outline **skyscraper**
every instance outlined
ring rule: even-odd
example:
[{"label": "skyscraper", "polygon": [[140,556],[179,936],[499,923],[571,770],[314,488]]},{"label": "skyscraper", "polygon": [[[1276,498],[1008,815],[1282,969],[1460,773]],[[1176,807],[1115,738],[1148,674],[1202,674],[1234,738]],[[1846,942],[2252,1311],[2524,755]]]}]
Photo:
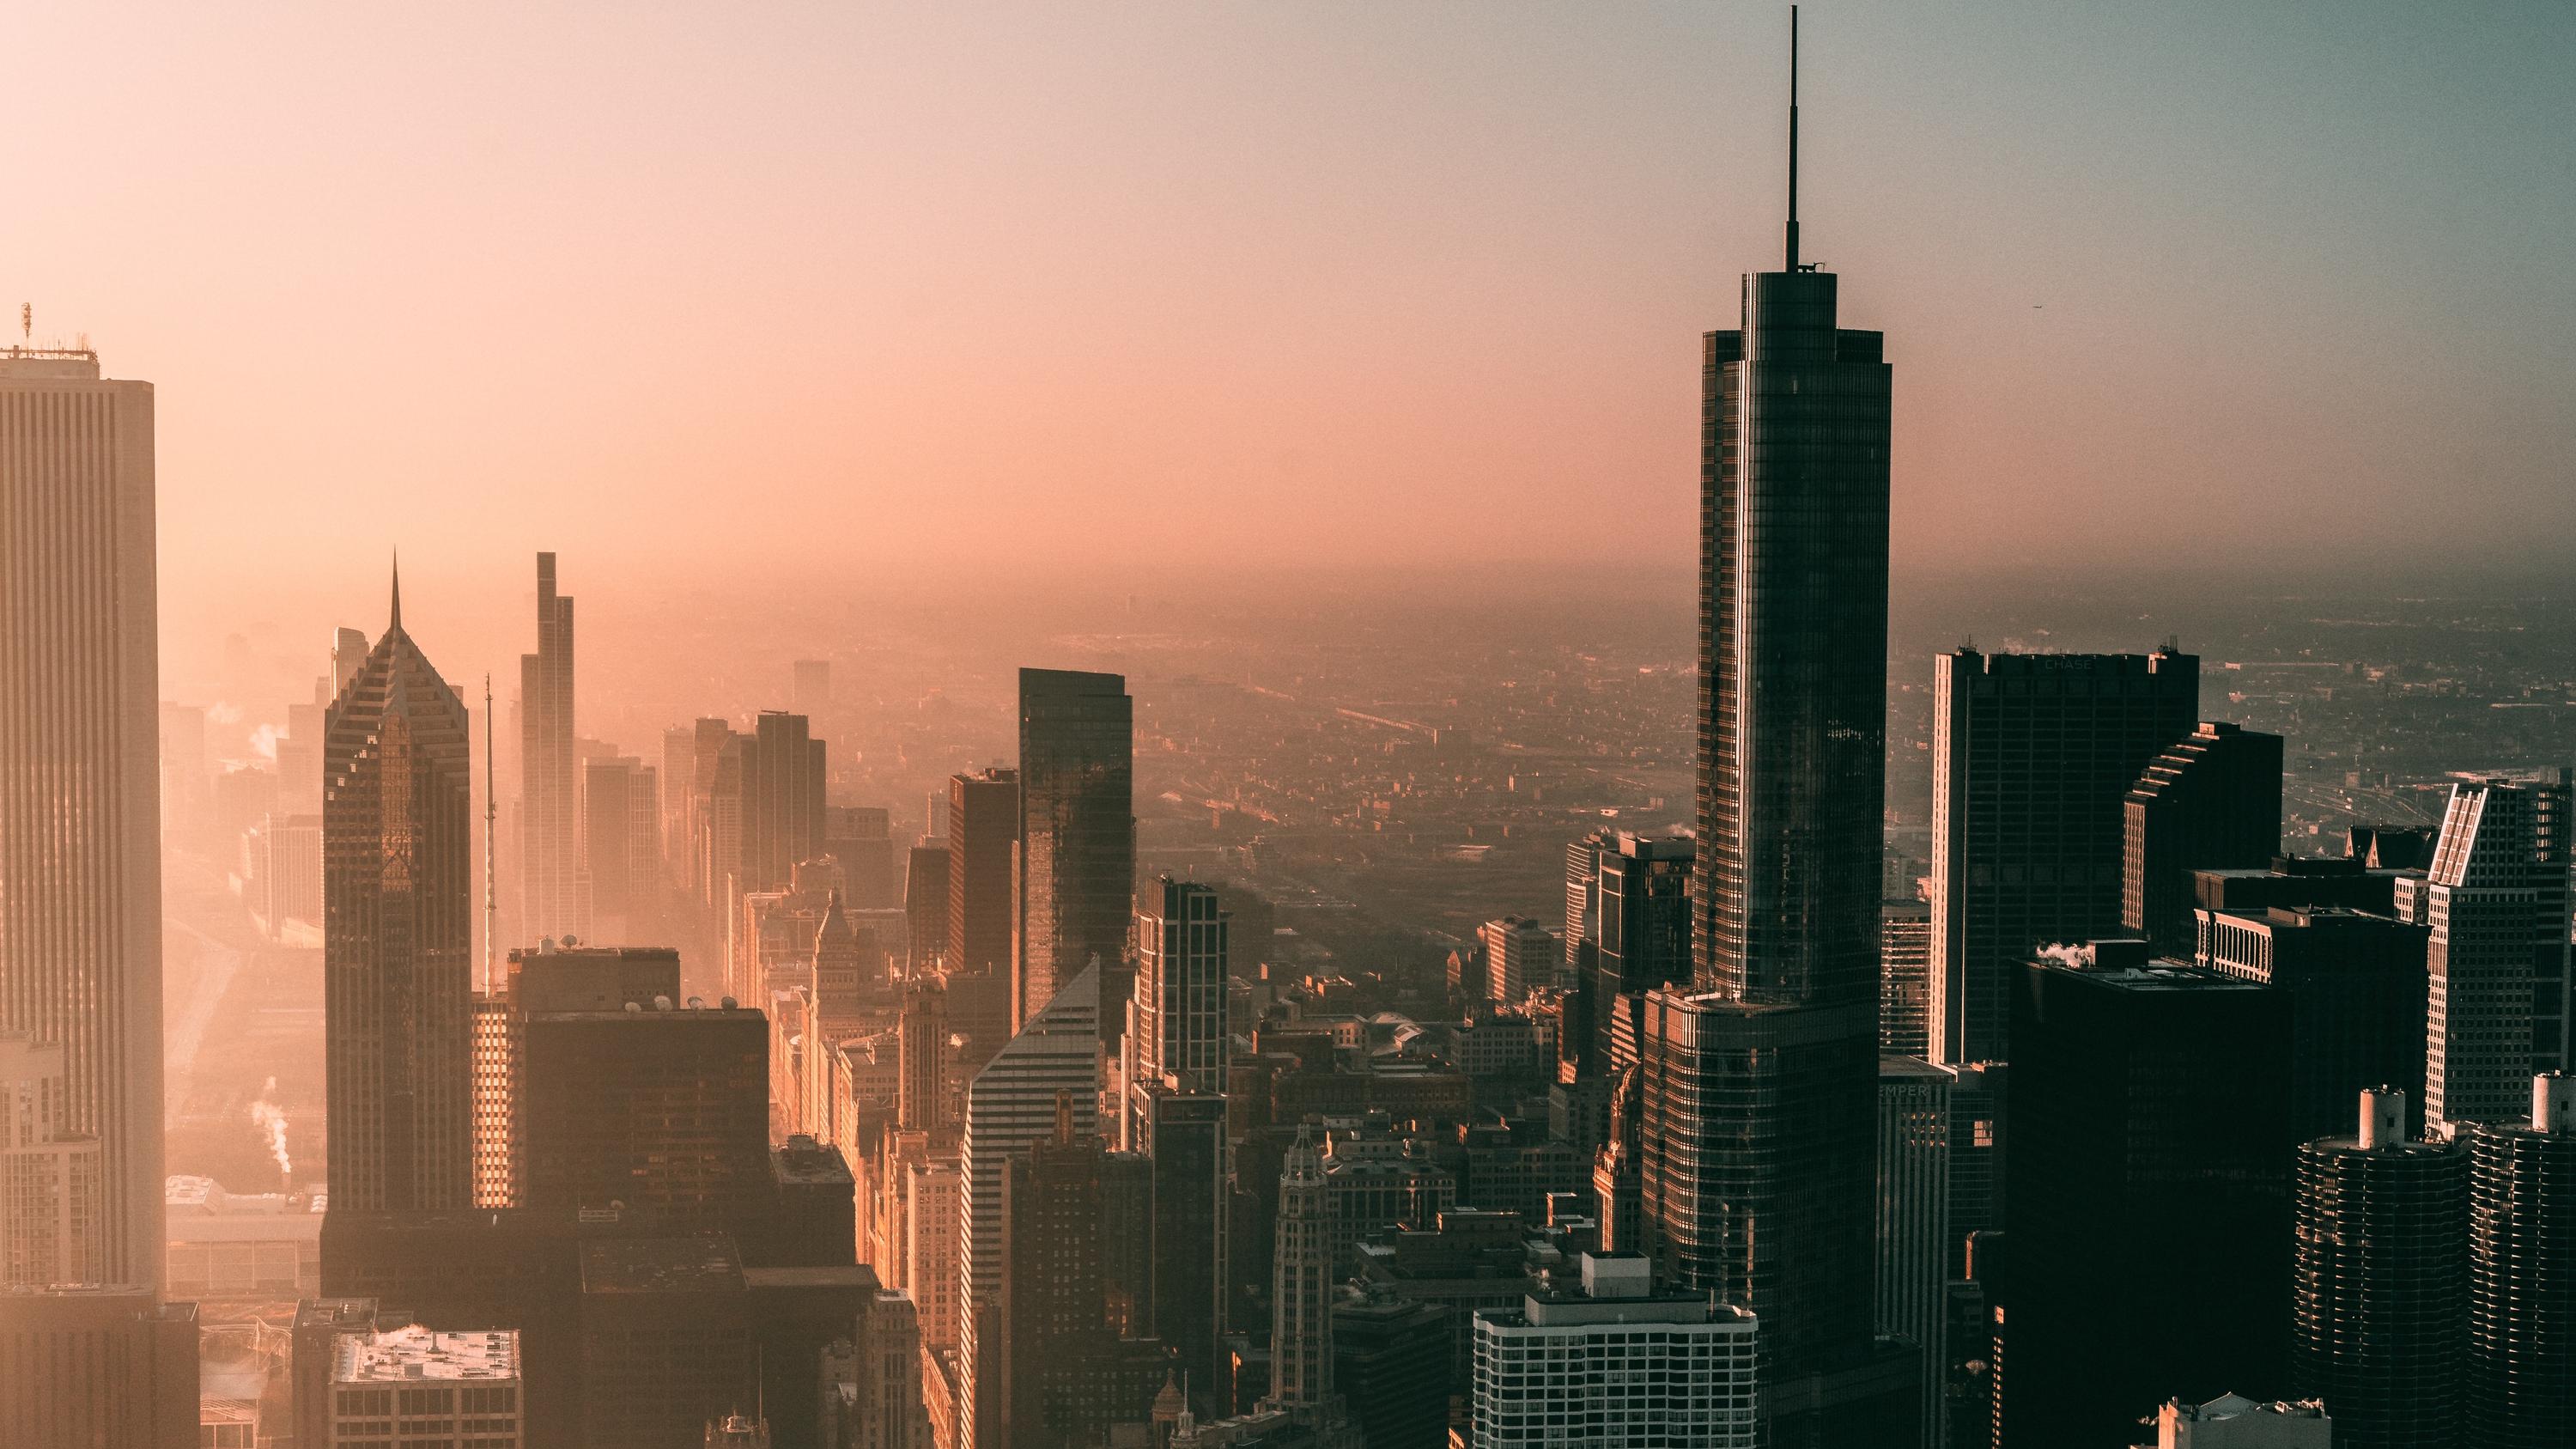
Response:
[{"label": "skyscraper", "polygon": [[521,656],[521,766],[520,829],[521,915],[518,937],[524,942],[590,934],[578,887],[574,689],[574,599],[557,593],[556,558],[550,551],[537,554],[537,651]]},{"label": "skyscraper", "polygon": [[1478,929],[1484,966],[1481,989],[1472,993],[1500,1005],[1519,1006],[1533,988],[1556,984],[1563,950],[1556,933],[1537,920],[1514,915],[1484,922]]},{"label": "skyscraper", "polygon": [[1228,1286],[1228,1216],[1232,1202],[1226,1098],[1207,1091],[1160,1091],[1147,1097],[1139,1124],[1140,1144],[1147,1155],[1151,1193],[1149,1295],[1151,1331],[1177,1353],[1195,1401],[1213,1404],[1220,1381]]},{"label": "skyscraper", "polygon": [[1139,906],[1135,915],[1136,975],[1122,1047],[1129,1106],[1120,1127],[1120,1143],[1131,1151],[1140,1148],[1146,1095],[1164,1089],[1213,1094],[1225,1091],[1231,1039],[1227,1028],[1228,922],[1213,888],[1164,876]]},{"label": "skyscraper", "polygon": [[2291,1129],[2296,1140],[2345,1135],[2356,1093],[2375,1086],[2396,1089],[2412,1114],[2409,1132],[2420,1131],[2426,1052],[2428,927],[2343,908],[2278,906],[2251,911],[2197,911],[2198,965],[2286,990],[2292,999],[2293,1034],[2285,1045],[2291,1068]]},{"label": "skyscraper", "polygon": [[765,710],[757,719],[753,734],[743,741],[742,818],[742,869],[745,891],[777,889],[789,882],[796,866],[822,853],[825,819],[825,741],[812,737],[804,715]]},{"label": "skyscraper", "polygon": [[1331,1304],[1333,1277],[1332,1215],[1323,1160],[1309,1128],[1303,1128],[1286,1155],[1278,1188],[1274,1252],[1271,1406],[1322,1411],[1332,1396]]},{"label": "skyscraper", "polygon": [[1811,1443],[1847,1414],[1872,1419],[1869,1431],[1909,1435],[1916,1403],[1910,1376],[1878,1393],[1858,1387],[1874,1371],[1871,1276],[1877,1057],[1876,1017],[1884,746],[1891,375],[1879,333],[1838,327],[1836,277],[1799,260],[1796,212],[1796,104],[1793,30],[1787,254],[1783,269],[1743,277],[1741,328],[1705,334],[1702,372],[1699,764],[1693,983],[1648,994],[1642,1048],[1644,1212],[1676,1288],[1714,1293],[1758,1317],[1763,1394],[1776,1444]]},{"label": "skyscraper", "polygon": [[2556,1071],[2531,1080],[2528,1124],[2483,1124],[2467,1132],[2470,1158],[2470,1336],[2467,1385],[2468,1444],[2476,1449],[2513,1449],[2576,1442],[2576,1309],[2576,1076]]},{"label": "skyscraper", "polygon": [[1987,655],[1965,648],[1936,658],[1932,894],[1932,1058],[1948,1064],[2008,1059],[2009,1002],[2022,965],[2040,946],[2114,934],[2121,911],[2124,799],[2148,763],[2191,730],[2198,715],[2198,658],[2163,649],[2148,655]]},{"label": "skyscraper", "polygon": [[1135,885],[1135,833],[1132,793],[1132,702],[1120,675],[1022,668],[1020,672],[1019,783],[1019,954],[1013,978],[1012,1024],[1015,1029],[1036,1015],[1062,986],[1096,960],[1102,969],[1101,1001],[1104,1031],[1122,1030],[1128,978],[1125,950]]},{"label": "skyscraper", "polygon": [[2520,1121],[2531,1075],[2565,1065],[2569,947],[2570,790],[2564,774],[2549,783],[2516,783],[2499,779],[2454,786],[2428,873],[2398,880],[2395,907],[2400,918],[2429,927],[2425,1122],[2429,1130],[2447,1131],[2463,1123]]},{"label": "skyscraper", "polygon": [[580,897],[584,906],[581,939],[595,943],[625,943],[637,940],[655,922],[661,854],[660,818],[656,768],[636,758],[623,756],[583,761]]},{"label": "skyscraper", "polygon": [[2292,1392],[2324,1401],[2334,1417],[2334,1442],[2346,1449],[2441,1449],[2459,1442],[2468,1321],[2468,1153],[2463,1144],[2409,1140],[2403,1092],[2361,1091],[2358,1132],[2310,1140],[2298,1147],[2290,1366]]},{"label": "skyscraper", "polygon": [[1647,992],[1658,986],[1689,981],[1693,970],[1690,884],[1696,856],[1693,841],[1616,832],[1608,837],[1597,854],[1595,943],[1592,955],[1596,977],[1590,984],[1594,1056],[1585,1059],[1596,1071],[1606,1069],[1612,1014],[1621,1011],[1624,997],[1629,1038],[1634,1040],[1639,1006]]},{"label": "skyscraper", "polygon": [[1760,1441],[1755,1368],[1758,1327],[1753,1315],[1693,1293],[1653,1293],[1648,1263],[1639,1256],[1582,1254],[1580,1291],[1530,1292],[1518,1310],[1487,1309],[1473,1314],[1474,1376],[1468,1449],[1596,1449],[1655,1444],[1711,1449],[1751,1449]]},{"label": "skyscraper", "polygon": [[92,1283],[99,1279],[103,1223],[99,1214],[102,1180],[100,1144],[95,1137],[69,1134],[62,1126],[67,1104],[62,1047],[38,1044],[23,1033],[0,1033],[0,1287]]},{"label": "skyscraper", "polygon": [[1000,1442],[1012,1449],[1044,1449],[1073,1441],[1073,1396],[1064,1392],[1064,1370],[1098,1350],[1104,1331],[1106,1300],[1102,1261],[1104,1148],[1097,1134],[1075,1131],[1069,1091],[1058,1093],[1054,1134],[1021,1150],[1006,1164],[1001,1215],[1005,1266],[1000,1287],[999,1399],[1004,1412]]},{"label": "skyscraper", "polygon": [[0,351],[0,618],[0,840],[0,1027],[64,1049],[63,1131],[98,1137],[103,1160],[100,1279],[158,1288],[163,1250],[162,1027],[154,393],[151,383],[102,379],[94,351],[15,348]]},{"label": "skyscraper", "polygon": [[473,902],[470,724],[466,708],[403,628],[397,575],[388,626],[330,712],[326,742],[324,979],[330,1203],[335,1211],[454,1209],[470,1205],[472,1175],[469,1028]]},{"label": "skyscraper", "polygon": [[2222,722],[2206,722],[2149,762],[2125,798],[2122,862],[2122,928],[2167,955],[2183,954],[2193,939],[2193,871],[2205,869],[2248,869],[2266,866],[2280,848],[2283,745],[2281,737]]},{"label": "skyscraper", "polygon": [[1889,900],[1882,905],[1880,947],[1880,1045],[1883,1052],[1928,1058],[1930,1051],[1930,906],[1922,900]]},{"label": "skyscraper", "polygon": [[948,937],[950,856],[943,831],[938,844],[926,839],[909,850],[903,888],[907,943],[906,970],[914,974],[925,973],[944,958]]},{"label": "skyscraper", "polygon": [[1942,1381],[1930,1366],[1944,1362],[1943,1314],[1948,1265],[1949,1147],[1952,1078],[1947,1070],[1911,1056],[1882,1055],[1880,1062],[1876,1280],[1875,1309],[1878,1331],[1906,1336],[1923,1352],[1923,1444],[1936,1444]]}]

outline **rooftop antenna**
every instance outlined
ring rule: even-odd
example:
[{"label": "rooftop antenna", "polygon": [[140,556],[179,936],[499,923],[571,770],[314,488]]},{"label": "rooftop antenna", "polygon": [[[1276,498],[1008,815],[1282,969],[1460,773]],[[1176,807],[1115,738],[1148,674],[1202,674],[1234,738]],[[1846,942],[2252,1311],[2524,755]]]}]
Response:
[{"label": "rooftop antenna", "polygon": [[22,303],[21,315],[22,327],[22,341],[26,342],[31,344],[32,326],[32,303]]},{"label": "rooftop antenna", "polygon": [[492,990],[496,929],[495,852],[497,801],[494,767],[493,699],[490,674],[485,675],[486,757],[486,896],[484,904],[484,943],[482,955],[482,993],[488,996]]},{"label": "rooftop antenna", "polygon": [[1798,146],[1799,112],[1797,94],[1798,7],[1794,3],[1791,7],[1791,80],[1788,126],[1788,187],[1786,233],[1786,270],[1795,274],[1799,269],[1799,229],[1797,207],[1798,185]]}]

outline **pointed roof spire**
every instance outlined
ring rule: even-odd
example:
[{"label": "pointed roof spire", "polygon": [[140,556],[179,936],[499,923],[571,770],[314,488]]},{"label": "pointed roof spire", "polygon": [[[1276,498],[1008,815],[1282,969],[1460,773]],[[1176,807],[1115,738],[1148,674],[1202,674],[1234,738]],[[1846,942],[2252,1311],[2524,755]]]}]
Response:
[{"label": "pointed roof spire", "polygon": [[393,554],[391,599],[389,621],[389,632],[399,632],[402,628],[399,577],[398,548]]},{"label": "pointed roof spire", "polygon": [[1786,271],[1793,273],[1799,271],[1799,231],[1797,213],[1798,169],[1797,30],[1798,26],[1797,6],[1793,4],[1791,10],[1790,93],[1788,132],[1788,185],[1786,235]]}]

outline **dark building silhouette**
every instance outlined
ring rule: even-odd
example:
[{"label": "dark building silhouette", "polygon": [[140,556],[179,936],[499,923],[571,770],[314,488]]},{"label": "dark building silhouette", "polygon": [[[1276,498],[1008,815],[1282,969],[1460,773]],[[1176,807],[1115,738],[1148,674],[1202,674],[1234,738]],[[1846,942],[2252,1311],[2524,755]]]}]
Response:
[{"label": "dark building silhouette", "polygon": [[1408,1299],[1382,1286],[1343,1299],[1332,1305],[1333,1383],[1367,1449],[1442,1449],[1446,1445],[1455,1313],[1442,1305]]},{"label": "dark building silhouette", "polygon": [[1985,654],[1964,648],[1935,658],[1931,1056],[1946,1064],[2008,1059],[2010,1005],[2023,964],[2040,946],[2114,934],[2121,914],[2124,797],[2149,762],[2192,730],[2199,706],[2199,659],[2164,648],[2149,654]]},{"label": "dark building silhouette", "polygon": [[2124,931],[2166,954],[2183,954],[2193,942],[2192,871],[2263,866],[2279,852],[2283,738],[2221,722],[2205,722],[2150,762],[2129,791],[2123,806],[2121,923]]},{"label": "dark building silhouette", "polygon": [[1790,202],[1785,267],[1743,277],[1741,327],[1706,333],[1703,346],[1698,757],[1692,985],[1650,991],[1642,1017],[1643,1210],[1672,1287],[1708,1292],[1760,1316],[1761,1393],[1773,1443],[1912,1442],[1916,1364],[1878,1356],[1871,1322],[1879,918],[1884,784],[1891,374],[1880,333],[1839,328],[1837,278],[1798,259],[1793,35]]},{"label": "dark building silhouette", "polygon": [[1000,1050],[1014,1031],[1010,994],[1018,884],[1019,774],[1015,770],[998,768],[951,777],[948,837],[950,854],[946,963],[951,994],[949,1010],[955,1029],[967,1037],[966,1059],[970,1072]]},{"label": "dark building silhouette", "polygon": [[403,629],[396,578],[388,628],[330,710],[326,728],[324,987],[330,1202],[334,1211],[461,1208],[471,1202],[472,1158],[469,1045],[474,879],[471,867],[470,726],[466,708]]},{"label": "dark building silhouette", "polygon": [[2346,855],[2373,870],[2420,870],[2429,863],[2437,831],[2431,828],[2354,825],[2346,829]]},{"label": "dark building silhouette", "polygon": [[2480,1125],[2465,1132],[2470,1160],[2469,1254],[2470,1328],[2467,1374],[2467,1444],[2475,1449],[2524,1449],[2576,1443],[2576,1076],[2553,1072],[2533,1079],[2530,1126]]},{"label": "dark building silhouette", "polygon": [[1592,979],[1581,983],[1591,1016],[1590,1037],[1580,1061],[1585,1072],[1599,1076],[1609,1070],[1612,1013],[1621,1013],[1628,1039],[1634,1041],[1646,993],[1658,986],[1689,982],[1693,972],[1691,883],[1696,861],[1693,841],[1616,832],[1606,835],[1597,849],[1590,940],[1585,954],[1591,962]]},{"label": "dark building silhouette", "polygon": [[825,806],[822,853],[833,857],[842,866],[849,905],[858,910],[876,910],[897,906],[894,847],[889,810],[882,806]]},{"label": "dark building silhouette", "polygon": [[574,599],[557,592],[556,555],[543,551],[536,556],[536,653],[521,655],[519,847],[520,894],[519,939],[530,944],[542,938],[587,937],[591,931],[578,884],[576,801]]},{"label": "dark building silhouette", "polygon": [[743,1008],[673,1008],[666,997],[630,1010],[535,1013],[526,1019],[521,1073],[524,1175],[520,1202],[529,1208],[600,1209],[615,1204],[664,1210],[680,1223],[717,1229],[757,1214],[773,1193],[768,1131],[769,1030],[763,1013]]},{"label": "dark building silhouette", "polygon": [[2272,907],[2334,906],[2385,916],[2391,915],[2399,870],[2375,868],[2359,857],[2304,857],[2281,855],[2259,868],[2218,870],[2196,869],[2190,874],[2194,911],[2228,911],[2257,914]]},{"label": "dark building silhouette", "polygon": [[944,956],[948,941],[950,851],[943,838],[939,843],[925,842],[913,847],[908,854],[904,890],[908,946],[907,969],[915,973],[924,972]]},{"label": "dark building silhouette", "polygon": [[1080,1379],[1066,1370],[1101,1347],[1105,1337],[1106,1294],[1102,1262],[1104,1144],[1095,1133],[1076,1133],[1069,1096],[1060,1094],[1055,1138],[1037,1142],[1010,1158],[1003,1172],[1003,1269],[998,1317],[1002,1326],[999,1379],[1004,1406],[997,1443],[1013,1449],[1044,1449],[1070,1441],[1081,1426]]},{"label": "dark building silhouette", "polygon": [[2011,1163],[2004,1194],[2011,1260],[2003,1288],[1996,1375],[1999,1449],[2125,1443],[2141,1417],[2175,1396],[2199,1403],[2231,1390],[2264,1397],[2278,1393],[2288,1292],[2290,1138],[2287,1129],[2289,1003],[2288,993],[2176,962],[2150,962],[2143,942],[2094,941],[2089,965],[2048,958],[2026,965],[2013,1005]]},{"label": "dark building silhouette", "polygon": [[742,890],[774,890],[789,885],[796,865],[823,854],[825,815],[825,742],[811,737],[805,716],[766,710],[758,717],[752,735],[735,737],[741,754]]},{"label": "dark building silhouette", "polygon": [[1881,904],[1879,1041],[1882,1053],[1928,1058],[1931,1014],[1930,941],[1930,905],[1923,900],[1890,900]]},{"label": "dark building silhouette", "polygon": [[[706,1425],[761,1400],[755,1329],[743,1266],[730,1240],[715,1236],[595,1242],[580,1253],[579,1362],[583,1443],[591,1449],[703,1449]],[[528,1403],[536,1409],[536,1389],[531,1385]]]},{"label": "dark building silhouette", "polygon": [[1120,675],[1022,668],[1019,677],[1019,951],[1011,1001],[1014,1031],[1041,1011],[1059,990],[1095,960],[1101,965],[1103,1032],[1123,1030],[1128,978],[1124,958],[1135,888],[1135,831],[1132,794],[1132,702]]},{"label": "dark building silhouette", "polygon": [[153,1292],[136,1287],[0,1287],[0,1442],[12,1449],[169,1449],[199,1443],[199,1324],[195,1303],[160,1303]]},{"label": "dark building silhouette", "polygon": [[2401,1093],[2410,1116],[2408,1131],[2421,1133],[2427,1009],[2426,927],[2336,907],[2275,907],[2250,913],[2200,912],[2196,933],[2202,942],[2196,964],[2288,991],[2292,1000],[2290,1128],[2299,1141],[2337,1134],[2358,1091],[2382,1085]]},{"label": "dark building silhouette", "polygon": [[658,883],[661,857],[660,816],[656,768],[631,756],[584,760],[582,767],[582,801],[583,923],[578,934],[584,942],[619,942],[650,938],[643,934],[657,926]]},{"label": "dark building silhouette", "polygon": [[1166,1091],[1148,1094],[1143,1103],[1142,1144],[1150,1163],[1151,1198],[1150,1277],[1150,1332],[1178,1355],[1192,1401],[1213,1410],[1222,1372],[1227,1286],[1228,1216],[1231,1208],[1226,1098],[1214,1092],[1180,1093]]},{"label": "dark building silhouette", "polygon": [[2469,1296],[2468,1233],[2469,1156],[2460,1144],[2409,1138],[2405,1094],[2391,1090],[2361,1091],[2358,1131],[2304,1142],[2298,1150],[2289,1386],[2295,1395],[2322,1399],[2333,1418],[2333,1441],[2344,1449],[2446,1449],[2461,1442]]}]

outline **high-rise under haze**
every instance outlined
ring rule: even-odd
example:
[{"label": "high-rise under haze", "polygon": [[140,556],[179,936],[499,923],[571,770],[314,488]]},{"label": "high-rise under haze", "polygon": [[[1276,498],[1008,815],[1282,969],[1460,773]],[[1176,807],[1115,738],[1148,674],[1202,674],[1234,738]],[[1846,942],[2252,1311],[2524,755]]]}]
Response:
[{"label": "high-rise under haze", "polygon": [[466,707],[404,630],[397,575],[388,626],[330,712],[326,741],[324,991],[330,1205],[341,1212],[462,1208],[471,1202],[472,1140],[469,1055],[474,879],[471,866],[470,723]]},{"label": "high-rise under haze", "polygon": [[551,551],[536,555],[536,652],[520,656],[521,793],[519,802],[520,942],[589,934],[589,926],[580,888],[577,856],[574,687],[574,599],[557,592],[556,557]]},{"label": "high-rise under haze", "polygon": [[1105,1030],[1122,1029],[1127,977],[1124,955],[1134,894],[1135,838],[1132,791],[1132,703],[1122,675],[1024,668],[1019,672],[1019,952],[1013,979],[1012,1022],[1015,1028],[1033,1018],[1061,988],[1096,960],[1100,965]]},{"label": "high-rise under haze", "polygon": [[1703,352],[1697,834],[1693,984],[1649,993],[1642,1046],[1645,1214],[1675,1288],[1713,1292],[1758,1317],[1764,1405],[1775,1445],[1907,1432],[1916,1408],[1911,1375],[1873,1385],[1873,1193],[1878,1054],[1876,1028],[1885,724],[1891,376],[1880,333],[1838,327],[1837,277],[1800,260],[1796,214],[1796,104],[1793,18],[1789,213],[1785,267],[1743,277],[1741,327],[1706,333]]},{"label": "high-rise under haze", "polygon": [[163,1250],[162,953],[154,392],[149,382],[103,379],[95,351],[13,347],[0,352],[0,803],[0,1028],[63,1049],[64,1132],[97,1136],[102,1156],[98,1274],[104,1281],[159,1288]]}]

